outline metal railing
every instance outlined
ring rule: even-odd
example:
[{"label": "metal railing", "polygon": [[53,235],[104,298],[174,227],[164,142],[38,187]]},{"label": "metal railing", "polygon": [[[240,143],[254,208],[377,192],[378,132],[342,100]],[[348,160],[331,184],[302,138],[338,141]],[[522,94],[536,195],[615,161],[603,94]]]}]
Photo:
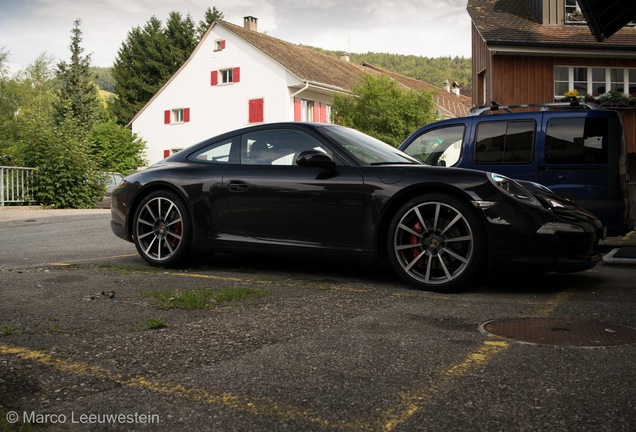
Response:
[{"label": "metal railing", "polygon": [[0,206],[4,206],[7,204],[28,204],[35,201],[32,194],[33,186],[32,184],[35,178],[36,168],[14,167],[0,166]]}]

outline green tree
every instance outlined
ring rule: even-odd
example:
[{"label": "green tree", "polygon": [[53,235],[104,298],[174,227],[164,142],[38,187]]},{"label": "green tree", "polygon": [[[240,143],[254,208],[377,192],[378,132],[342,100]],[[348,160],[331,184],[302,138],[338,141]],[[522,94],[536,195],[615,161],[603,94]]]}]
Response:
[{"label": "green tree", "polygon": [[70,63],[63,61],[58,64],[56,72],[59,87],[57,100],[54,105],[56,113],[55,118],[58,123],[66,122],[69,117],[75,120],[85,131],[89,131],[93,125],[103,114],[102,107],[97,87],[94,82],[94,78],[90,73],[90,55],[82,56],[84,50],[81,45],[82,39],[82,33],[80,28],[81,20],[77,19],[74,23],[70,45],[71,57]]},{"label": "green tree", "polygon": [[215,7],[211,9],[208,7],[206,11],[204,16],[204,20],[199,21],[197,29],[197,42],[201,42],[200,41],[211,26],[213,22],[217,20],[221,20],[224,18],[224,14]]},{"label": "green tree", "polygon": [[146,162],[143,157],[145,149],[145,142],[141,139],[129,129],[112,121],[96,124],[91,131],[88,139],[90,147],[90,152],[98,162],[100,171],[109,171],[121,173],[125,175],[145,164]]},{"label": "green tree", "polygon": [[24,70],[20,71],[10,78],[0,80],[0,164],[12,165],[21,164],[19,155],[15,154],[17,144],[23,140],[22,120],[27,112],[33,111],[38,112],[39,118],[48,119],[53,115],[53,101],[55,96],[53,89],[53,73],[51,69],[52,58],[42,53],[38,59]]},{"label": "green tree", "polygon": [[38,173],[34,193],[36,200],[43,205],[56,208],[91,208],[103,197],[104,185],[95,160],[88,152],[85,132],[70,115],[71,109],[67,109],[67,117],[62,122],[56,121],[44,104],[37,104],[32,107],[21,109],[19,116],[21,139],[17,146],[16,154],[20,164],[38,168]]},{"label": "green tree", "polygon": [[128,33],[126,41],[121,45],[113,66],[113,77],[115,77],[117,98],[113,100],[112,111],[119,123],[124,125],[128,123],[134,116],[159,89],[171,75],[171,68],[164,62],[168,55],[168,41],[163,32],[161,21],[154,16],[142,27],[135,27]]},{"label": "green tree", "polygon": [[178,70],[189,57],[195,48],[197,43],[195,25],[189,13],[184,19],[180,13],[174,11],[169,13],[164,32],[165,36],[168,42],[168,53],[169,57],[165,59],[169,69],[171,71],[171,75]]},{"label": "green tree", "polygon": [[334,122],[359,130],[397,147],[405,139],[417,128],[434,121],[434,104],[432,94],[425,92],[406,89],[390,78],[384,75],[378,76],[366,74],[359,85],[354,88],[352,95],[336,95],[332,107],[332,115]]}]

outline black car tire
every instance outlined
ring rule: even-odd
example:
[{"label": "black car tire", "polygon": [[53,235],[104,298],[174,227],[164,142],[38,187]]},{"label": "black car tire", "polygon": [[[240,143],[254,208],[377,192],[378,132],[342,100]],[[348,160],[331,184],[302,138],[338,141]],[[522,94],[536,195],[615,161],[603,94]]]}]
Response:
[{"label": "black car tire", "polygon": [[191,243],[192,229],[188,210],[182,199],[170,191],[157,191],[150,194],[142,200],[135,213],[133,221],[133,237],[135,245],[139,253],[145,261],[154,266],[172,267],[181,264],[191,256]]},{"label": "black car tire", "polygon": [[470,204],[452,196],[444,194],[431,193],[419,196],[403,205],[394,216],[390,224],[387,241],[389,257],[394,268],[405,281],[421,289],[439,292],[453,292],[478,276],[484,266],[486,249],[486,237],[483,226],[475,210]]}]

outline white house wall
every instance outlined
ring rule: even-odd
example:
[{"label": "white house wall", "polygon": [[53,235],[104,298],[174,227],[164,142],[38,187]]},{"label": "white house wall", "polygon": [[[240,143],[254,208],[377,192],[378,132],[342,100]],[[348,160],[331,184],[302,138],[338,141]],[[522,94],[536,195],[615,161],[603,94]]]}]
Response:
[{"label": "white house wall", "polygon": [[[147,142],[146,156],[150,164],[163,159],[166,151],[176,151],[221,133],[248,125],[248,100],[262,98],[264,102],[264,122],[293,120],[293,105],[290,101],[289,85],[301,85],[300,80],[287,72],[284,68],[224,27],[217,25],[208,32],[191,57],[184,65],[133,120],[132,130]],[[238,83],[211,85],[211,71],[217,70],[240,67],[240,79]],[[189,107],[189,122],[164,124],[164,111]],[[226,40],[224,49],[215,52],[215,40]]]}]

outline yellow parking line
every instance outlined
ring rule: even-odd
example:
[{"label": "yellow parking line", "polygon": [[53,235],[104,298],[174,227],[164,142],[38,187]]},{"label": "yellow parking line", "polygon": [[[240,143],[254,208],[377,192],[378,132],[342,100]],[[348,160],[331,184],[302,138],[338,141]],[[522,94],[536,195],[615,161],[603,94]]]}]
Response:
[{"label": "yellow parking line", "polygon": [[[430,386],[427,390],[419,392],[403,392],[400,396],[400,401],[398,405],[385,412],[385,421],[383,429],[389,431],[406,422],[426,405],[431,397],[444,383],[467,375],[473,370],[483,365],[489,361],[496,355],[507,349],[510,345],[502,340],[486,340],[477,350],[470,353],[461,361],[442,372],[439,379]],[[538,315],[547,316],[560,304],[574,294],[573,288],[560,292],[546,302],[536,302],[544,307],[538,311]]]},{"label": "yellow parking line", "polygon": [[64,372],[82,376],[90,376],[109,380],[128,387],[160,393],[209,404],[218,405],[237,410],[249,412],[256,415],[275,416],[290,420],[299,420],[325,427],[329,427],[335,425],[331,421],[320,418],[309,410],[283,406],[268,398],[258,398],[253,399],[226,392],[213,392],[196,388],[190,388],[177,384],[163,383],[149,380],[141,376],[132,376],[113,372],[108,369],[83,363],[62,360],[45,353],[20,347],[16,347],[0,344],[0,355],[11,355],[22,359],[36,362]]},{"label": "yellow parking line", "polygon": [[460,378],[467,375],[476,368],[485,364],[495,356],[509,347],[509,343],[498,340],[488,340],[483,343],[478,350],[470,353],[461,361],[453,365],[442,373],[440,379],[432,384],[426,391],[418,392],[404,392],[399,395],[400,403],[396,406],[385,412],[384,416],[385,420],[383,430],[390,431],[407,421],[420,410],[421,410],[433,394],[445,383],[453,379]]}]

